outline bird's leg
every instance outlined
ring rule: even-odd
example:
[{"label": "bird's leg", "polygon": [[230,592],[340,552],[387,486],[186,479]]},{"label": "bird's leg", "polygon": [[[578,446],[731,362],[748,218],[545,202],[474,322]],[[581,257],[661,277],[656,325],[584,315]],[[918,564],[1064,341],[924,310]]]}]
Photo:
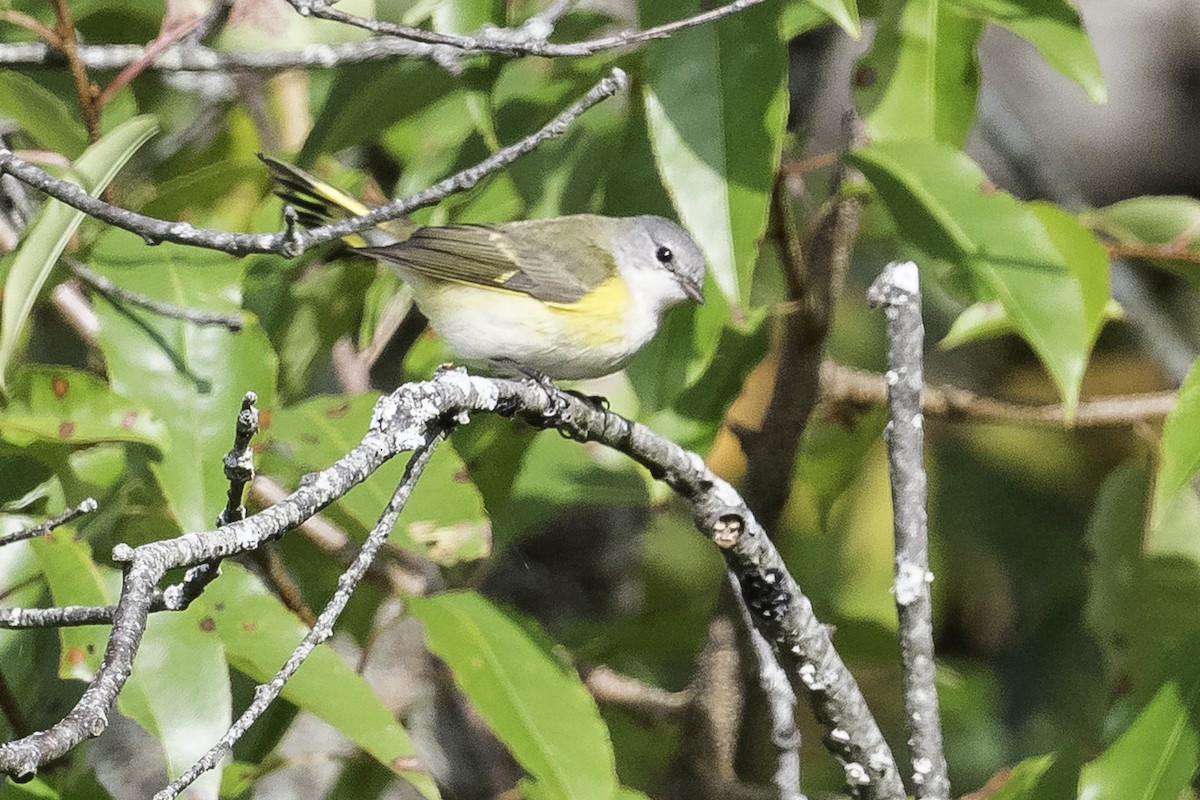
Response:
[{"label": "bird's leg", "polygon": [[548,400],[548,407],[542,416],[545,421],[544,427],[551,427],[554,419],[558,417],[566,408],[569,404],[567,397],[568,393],[555,385],[550,377],[539,371],[507,358],[493,360],[494,365],[502,370],[521,375],[527,380],[535,384],[546,393]]}]

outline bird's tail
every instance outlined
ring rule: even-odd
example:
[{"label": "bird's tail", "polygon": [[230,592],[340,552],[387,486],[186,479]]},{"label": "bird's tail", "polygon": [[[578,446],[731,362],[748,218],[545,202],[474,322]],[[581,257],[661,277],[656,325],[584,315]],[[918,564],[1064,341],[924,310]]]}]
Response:
[{"label": "bird's tail", "polygon": [[[300,168],[260,153],[259,157],[268,168],[274,187],[275,194],[295,209],[299,222],[308,229],[352,216],[360,216],[368,213],[373,209],[356,198],[324,182]],[[368,245],[385,246],[405,238],[414,226],[406,221],[396,221],[379,226],[378,230],[370,230],[358,235],[344,236],[344,241],[356,248]]]}]

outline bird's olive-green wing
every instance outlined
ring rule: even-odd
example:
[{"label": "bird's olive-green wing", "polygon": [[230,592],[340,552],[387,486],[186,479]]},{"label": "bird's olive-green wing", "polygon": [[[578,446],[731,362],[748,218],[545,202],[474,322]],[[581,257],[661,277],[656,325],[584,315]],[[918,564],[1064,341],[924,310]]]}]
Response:
[{"label": "bird's olive-green wing", "polygon": [[574,303],[617,271],[611,252],[598,244],[610,220],[584,215],[572,217],[488,225],[452,225],[423,227],[403,242],[385,247],[359,248],[365,253],[431,278],[525,293],[544,302]]}]

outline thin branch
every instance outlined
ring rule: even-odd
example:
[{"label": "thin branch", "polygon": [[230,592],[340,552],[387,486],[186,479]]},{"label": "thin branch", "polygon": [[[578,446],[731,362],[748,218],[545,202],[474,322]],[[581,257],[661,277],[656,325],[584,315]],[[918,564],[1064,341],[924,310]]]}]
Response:
[{"label": "thin branch", "polygon": [[183,320],[199,326],[217,325],[233,332],[239,332],[244,325],[243,315],[239,313],[224,313],[185,308],[151,298],[123,288],[81,263],[72,259],[63,260],[72,273],[98,293],[103,295],[115,304],[128,304],[143,308],[161,316]]},{"label": "thin branch", "polygon": [[226,755],[232,752],[232,747],[279,695],[286,684],[316,647],[332,638],[334,625],[380,549],[386,541],[432,454],[436,444],[444,438],[445,430],[432,430],[429,440],[414,451],[402,479],[354,562],[339,578],[337,589],[309,632],[269,683],[259,685],[254,692],[254,700],[216,744],[178,778],[154,796],[153,800],[172,800],[205,772],[211,769]]},{"label": "thin branch", "polygon": [[776,750],[776,767],[773,777],[779,800],[807,800],[801,789],[801,767],[799,753],[801,737],[795,723],[796,697],[786,673],[775,658],[770,645],[754,626],[747,609],[742,604],[738,603],[751,644],[757,658],[758,666],[757,674],[764,694],[770,706],[771,740]]},{"label": "thin branch", "polygon": [[758,4],[764,0],[738,0],[695,15],[640,31],[625,31],[608,36],[572,43],[551,43],[538,36],[520,37],[512,31],[485,30],[473,35],[447,34],[355,15],[337,9],[326,0],[287,0],[302,15],[334,21],[368,30],[374,33],[432,45],[440,45],[457,49],[467,54],[486,53],[510,56],[577,57],[665,38],[680,30],[708,23]]},{"label": "thin branch", "polygon": [[248,552],[285,534],[357,485],[397,453],[422,447],[447,418],[464,423],[469,412],[516,414],[557,429],[576,441],[601,443],[634,458],[692,504],[697,529],[718,543],[728,568],[736,577],[756,628],[764,635],[784,669],[802,686],[818,721],[828,729],[824,745],[844,763],[848,782],[860,797],[903,800],[904,792],[892,754],[857,685],[834,648],[826,628],[815,618],[811,603],[792,579],[776,549],[735,490],[705,467],[702,459],[642,426],[570,395],[552,394],[530,382],[471,377],[459,370],[446,370],[427,383],[406,384],[378,401],[371,425],[361,441],[333,465],[313,475],[283,501],[226,527],[132,547],[117,545],[112,557],[124,566],[122,587],[101,667],[72,710],[51,728],[0,746],[0,772],[28,780],[43,765],[104,730],[109,711],[132,668],[158,584],[168,570],[189,567]]},{"label": "thin branch", "polygon": [[77,53],[77,40],[73,20],[66,0],[53,0],[57,22],[55,31],[62,52],[66,59],[76,90],[89,141],[94,144],[100,137],[100,110],[98,88],[90,80],[86,67],[79,59]]},{"label": "thin branch", "polygon": [[918,268],[914,262],[889,262],[867,293],[872,306],[884,308],[887,320],[888,356],[888,420],[886,434],[895,534],[895,578],[893,589],[899,622],[906,719],[912,762],[912,779],[917,800],[948,800],[950,791],[942,736],[936,681],[930,584],[934,577],[929,568],[927,512],[927,480],[924,464],[923,418],[921,412],[924,338]]},{"label": "thin branch", "polygon": [[216,525],[220,527],[245,518],[246,510],[243,504],[243,494],[246,487],[253,479],[255,475],[253,453],[250,447],[251,440],[259,430],[259,412],[255,405],[258,398],[256,392],[248,391],[244,396],[236,419],[234,444],[223,459],[224,476],[229,482],[226,507],[217,518]]},{"label": "thin branch", "polygon": [[[965,422],[994,423],[1029,426],[1068,427],[1062,404],[1025,405],[982,396],[958,387],[926,385],[922,393],[922,409],[925,416]],[[1161,391],[1136,394],[1101,397],[1080,401],[1075,418],[1068,426],[1076,428],[1099,427],[1124,427],[1165,418],[1176,405],[1176,391]],[[867,408],[885,405],[887,398],[886,376],[826,361],[821,367],[821,398],[823,402]]]},{"label": "thin branch", "polygon": [[502,169],[547,141],[562,136],[576,118],[601,101],[627,86],[628,78],[622,70],[616,69],[602,79],[584,96],[535,133],[501,150],[477,164],[437,183],[421,192],[376,208],[366,215],[343,220],[313,229],[271,234],[239,234],[197,228],[186,222],[160,220],[117,207],[89,195],[75,184],[60,180],[19,158],[9,149],[0,146],[0,170],[88,215],[141,236],[150,244],[167,241],[240,255],[272,253],[286,257],[295,257],[311,248],[407,215],[417,209],[439,202],[452,194],[470,189],[485,177]]},{"label": "thin branch", "polygon": [[94,498],[88,497],[76,507],[70,509],[35,526],[0,536],[0,547],[17,542],[35,538],[47,534],[56,528],[97,509],[98,505]]},{"label": "thin branch", "polygon": [[[149,67],[157,57],[174,44],[196,30],[207,19],[204,17],[195,17],[160,33],[156,38],[146,45],[141,55],[123,69],[118,74],[103,90],[97,99],[97,103],[101,108],[109,102],[116,93]],[[223,8],[225,3],[214,3],[215,8]]]},{"label": "thin branch", "polygon": [[659,722],[676,719],[687,707],[693,694],[688,690],[673,692],[646,683],[603,666],[585,670],[585,684],[591,693],[599,702],[619,706],[644,719]]},{"label": "thin branch", "polygon": [[[432,60],[454,74],[462,72],[458,51],[394,38],[373,38],[362,41],[334,44],[312,44],[297,50],[224,52],[191,43],[176,44],[155,55],[144,68],[160,72],[207,72],[224,73],[247,72],[277,72],[295,69],[327,69],[345,65],[392,60],[399,58],[422,58]],[[106,44],[102,45],[78,45],[76,51],[79,61],[91,71],[119,71],[144,61],[151,45]],[[52,66],[63,62],[62,53],[53,47],[39,42],[0,44],[0,67]]]}]

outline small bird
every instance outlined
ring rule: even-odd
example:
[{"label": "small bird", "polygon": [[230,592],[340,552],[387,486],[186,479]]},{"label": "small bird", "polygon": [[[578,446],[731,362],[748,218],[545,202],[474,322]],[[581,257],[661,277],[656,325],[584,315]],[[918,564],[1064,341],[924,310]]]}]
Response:
[{"label": "small bird", "polygon": [[[547,219],[488,224],[461,224],[419,227],[405,222],[384,225],[345,239],[354,250],[390,264],[412,288],[415,301],[454,357],[504,373],[518,372],[530,377],[567,380],[599,377],[620,370],[656,333],[665,310],[687,299],[703,304],[704,259],[696,242],[678,224],[656,215],[621,218],[582,214]],[[368,214],[370,207],[296,167],[260,154],[276,185],[276,193],[296,210],[300,223],[312,228],[344,216]]]}]

